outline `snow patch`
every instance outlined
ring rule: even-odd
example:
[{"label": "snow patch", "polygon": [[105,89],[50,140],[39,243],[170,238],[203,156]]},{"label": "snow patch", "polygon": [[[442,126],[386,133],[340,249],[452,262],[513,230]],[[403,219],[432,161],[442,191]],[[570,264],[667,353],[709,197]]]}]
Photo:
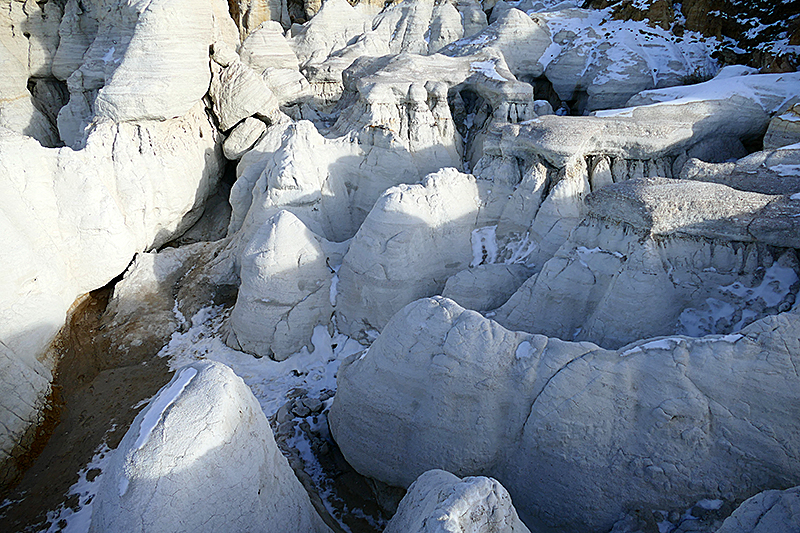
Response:
[{"label": "snow patch", "polygon": [[336,307],[336,302],[338,291],[338,285],[339,277],[338,279],[338,273],[332,277],[329,294],[330,302],[331,306]]},{"label": "snow patch", "polygon": [[685,341],[681,338],[664,338],[645,343],[620,353],[620,357],[624,357],[638,353],[644,352],[646,350],[671,350]]},{"label": "snow patch", "polygon": [[498,247],[496,239],[496,225],[474,229],[471,234],[471,240],[473,255],[473,260],[469,267],[475,267],[482,264],[490,264],[496,262],[498,251]]},{"label": "snow patch", "polygon": [[483,61],[471,62],[470,69],[473,72],[479,72],[488,78],[503,82],[510,81],[498,73],[496,69],[496,62],[491,60]]},{"label": "snow patch", "polygon": [[112,455],[109,447],[104,441],[98,448],[90,462],[79,471],[79,480],[68,489],[66,496],[70,497],[77,496],[77,506],[68,507],[63,504],[57,509],[47,513],[47,522],[49,526],[44,533],[87,533],[90,527],[93,504],[94,499],[97,493],[103,474]]},{"label": "snow patch", "polygon": [[721,508],[723,504],[723,500],[717,499],[703,499],[698,501],[696,505],[701,508],[707,510],[717,510]]},{"label": "snow patch", "polygon": [[[788,177],[793,176],[800,176],[800,165],[793,165],[779,164],[781,165],[776,165],[769,168],[777,173],[782,176]],[[792,199],[797,199],[793,197],[797,195],[793,195]]]},{"label": "snow patch", "polygon": [[516,350],[515,355],[516,359],[524,359],[529,358],[533,355],[534,351],[532,346],[529,341],[522,341],[518,346]]},{"label": "snow patch", "polygon": [[223,340],[222,326],[230,311],[220,306],[211,306],[200,310],[192,319],[193,327],[183,333],[174,333],[169,343],[159,352],[159,356],[168,358],[170,368],[174,370],[196,361],[213,360],[227,365],[251,388],[267,417],[273,416],[287,400],[287,393],[296,388],[302,388],[308,391],[310,396],[319,396],[322,390],[336,390],[336,374],[341,363],[346,357],[361,352],[365,346],[338,332],[330,335],[326,326],[318,326],[314,329],[311,341],[315,349],[311,352],[305,347],[297,353],[280,362],[267,358],[258,358],[228,347]]}]

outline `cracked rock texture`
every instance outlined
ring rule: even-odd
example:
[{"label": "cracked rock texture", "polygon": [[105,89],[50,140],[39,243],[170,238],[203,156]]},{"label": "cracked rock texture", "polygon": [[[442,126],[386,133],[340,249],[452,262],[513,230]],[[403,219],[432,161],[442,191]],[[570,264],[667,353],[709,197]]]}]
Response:
[{"label": "cracked rock texture", "polygon": [[136,418],[114,454],[93,505],[91,531],[146,532],[166,531],[185,532],[204,530],[271,532],[300,531],[314,533],[331,532],[315,512],[306,493],[277,446],[266,418],[252,392],[232,370],[221,363],[201,362],[183,367]]},{"label": "cracked rock texture", "polygon": [[740,505],[731,516],[727,518],[720,528],[716,533],[776,533],[796,531],[800,528],[800,487],[794,487],[783,491],[775,490],[765,491],[750,498]]},{"label": "cracked rock texture", "polygon": [[366,355],[340,368],[337,394],[329,417],[331,429],[346,458],[359,472],[394,485],[409,486],[420,473],[438,467],[460,475],[492,475],[507,488],[524,520],[566,530],[609,530],[627,506],[640,505],[666,510],[703,497],[742,498],[763,486],[789,484],[799,475],[797,396],[800,392],[798,365],[800,323],[796,310],[760,319],[735,335],[698,338],[672,337],[638,342],[613,352],[589,343],[576,343],[509,330],[446,299],[421,299],[395,315]]},{"label": "cracked rock texture", "polygon": [[[2,320],[0,331],[9,370],[26,366],[25,374],[41,376],[20,387],[16,371],[3,372],[0,378],[6,390],[17,389],[22,395],[1,395],[3,407],[0,416],[6,429],[0,437],[3,460],[27,427],[38,418],[36,413],[46,395],[54,362],[46,358],[47,347],[63,324],[68,310],[78,296],[106,284],[123,271],[137,251],[158,247],[190,227],[202,213],[204,199],[217,182],[221,167],[220,139],[200,103],[185,117],[159,122],[113,124],[105,121],[91,132],[82,151],[44,148],[32,139],[0,130],[0,172],[9,178],[0,183],[4,200],[2,226],[5,238],[4,263],[19,265],[0,276],[0,316]],[[35,168],[28,166],[32,158],[38,162]]]},{"label": "cracked rock texture", "polygon": [[483,477],[470,477],[462,479],[448,472],[441,470],[431,470],[424,473],[410,486],[397,511],[385,530],[386,533],[529,533],[528,529],[519,519],[507,491],[494,479]]},{"label": "cracked rock texture", "polygon": [[330,263],[339,264],[342,252],[341,248],[312,233],[295,215],[288,211],[280,211],[264,224],[238,256],[240,285],[237,300],[229,321],[230,330],[226,343],[238,349],[259,356],[268,356],[280,361],[297,352],[304,346],[311,348],[311,338],[314,327],[320,324],[327,325],[333,312],[330,290],[333,273]]}]

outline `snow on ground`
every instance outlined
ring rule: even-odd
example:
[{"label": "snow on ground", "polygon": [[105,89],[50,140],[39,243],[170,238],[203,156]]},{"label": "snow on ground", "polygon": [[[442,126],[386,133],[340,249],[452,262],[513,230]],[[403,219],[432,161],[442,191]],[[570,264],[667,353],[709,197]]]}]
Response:
[{"label": "snow on ground", "polygon": [[627,77],[619,67],[633,62],[636,55],[644,58],[655,83],[666,76],[674,74],[682,77],[715,75],[717,68],[716,62],[711,59],[711,54],[719,44],[715,39],[710,39],[693,32],[686,32],[681,39],[659,27],[652,27],[644,22],[614,20],[611,9],[597,10],[576,10],[568,9],[541,13],[531,10],[528,15],[544,19],[554,40],[559,33],[576,36],[562,46],[556,42],[548,47],[539,62],[545,69],[561,52],[563,47],[582,49],[588,52],[585,70],[599,63],[601,58],[608,57],[614,62],[604,74],[594,81],[598,84]]},{"label": "snow on ground", "polygon": [[195,361],[212,360],[227,364],[250,387],[266,415],[270,418],[287,400],[287,393],[297,388],[305,388],[310,396],[318,396],[324,390],[334,391],[336,387],[336,373],[341,363],[346,357],[364,350],[365,346],[337,332],[332,337],[325,326],[316,326],[312,337],[313,353],[306,348],[279,363],[268,358],[257,358],[252,355],[229,348],[223,341],[222,325],[229,312],[220,306],[202,308],[191,320],[192,327],[184,333],[174,333],[169,343],[159,352],[159,356],[168,358],[170,369],[175,370]]},{"label": "snow on ground", "polygon": [[726,286],[719,287],[719,292],[726,300],[710,297],[705,300],[705,305],[695,308],[685,308],[679,318],[679,332],[695,337],[701,337],[709,334],[726,333],[735,333],[767,313],[765,308],[772,308],[781,311],[780,306],[789,294],[795,291],[800,278],[793,268],[782,266],[777,261],[765,270],[763,279],[756,286],[748,287],[738,281]]},{"label": "snow on ground", "polygon": [[[654,102],[649,106],[668,105],[679,105],[710,100],[726,100],[736,96],[740,96],[751,99],[763,108],[765,112],[772,114],[777,112],[800,93],[800,73],[788,73],[753,75],[739,69],[733,71],[734,75],[729,75],[727,68],[720,71],[719,75],[708,81],[698,84],[643,91],[639,95]],[[622,109],[598,111],[594,114],[599,117],[622,116],[631,116],[634,107]]]},{"label": "snow on ground", "polygon": [[[287,393],[300,388],[307,390],[310,396],[319,397],[323,391],[336,391],[336,373],[342,361],[349,356],[365,350],[365,346],[341,334],[329,335],[327,328],[323,326],[316,327],[312,337],[313,353],[306,348],[282,362],[261,358],[231,349],[223,341],[222,324],[231,311],[220,306],[211,306],[202,309],[190,320],[191,326],[185,333],[174,333],[170,341],[157,355],[167,358],[171,370],[178,370],[190,363],[202,360],[214,360],[228,365],[252,390],[267,417],[271,417],[287,400]],[[80,473],[80,480],[70,488],[67,496],[78,495],[78,504],[75,508],[62,506],[48,514],[49,533],[60,531],[67,533],[87,533],[91,522],[92,502],[99,486],[99,481],[113,451],[104,444]],[[150,429],[155,426],[163,413],[197,373],[192,369],[184,369],[169,389],[164,389],[151,401],[136,444],[140,446],[146,442]],[[319,486],[325,486],[322,470],[310,450],[303,452],[303,436],[299,435],[289,443],[297,447],[309,469],[309,473]],[[119,491],[123,494],[128,484],[126,479],[120,481]],[[320,494],[327,506],[331,492]]]},{"label": "snow on ground", "polygon": [[111,457],[111,451],[104,442],[98,449],[92,459],[79,473],[79,480],[71,486],[67,493],[67,497],[77,496],[78,500],[76,507],[68,507],[63,504],[57,509],[48,513],[47,518],[49,528],[42,531],[48,533],[87,533],[90,526],[93,500],[97,492],[104,471]]},{"label": "snow on ground", "polygon": [[498,248],[496,237],[496,231],[497,225],[478,228],[472,231],[471,236],[471,241],[473,256],[473,260],[469,266],[473,267],[483,264],[490,264],[495,262],[497,258]]}]

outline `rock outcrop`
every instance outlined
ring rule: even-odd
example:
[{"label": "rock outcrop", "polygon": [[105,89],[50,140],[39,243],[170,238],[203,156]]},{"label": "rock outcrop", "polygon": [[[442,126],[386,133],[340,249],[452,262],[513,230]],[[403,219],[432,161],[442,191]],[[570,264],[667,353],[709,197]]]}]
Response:
[{"label": "rock outcrop", "polygon": [[237,300],[229,321],[230,332],[226,341],[229,345],[260,357],[267,356],[280,361],[306,346],[310,347],[314,326],[328,324],[333,313],[331,293],[332,270],[330,264],[340,264],[342,248],[315,235],[292,212],[280,211],[265,223],[242,250],[238,258],[240,285]]},{"label": "rock outcrop", "polygon": [[800,526],[800,488],[796,487],[782,491],[776,490],[765,491],[756,495],[742,503],[724,523],[717,533],[753,533],[784,532],[796,531]]},{"label": "rock outcrop", "polygon": [[[76,297],[104,285],[123,272],[137,251],[157,248],[188,229],[201,216],[205,199],[214,190],[222,170],[221,137],[201,101],[209,85],[209,44],[225,35],[226,24],[216,16],[215,1],[198,10],[157,2],[138,7],[113,1],[105,10],[93,5],[82,12],[74,0],[66,4],[57,49],[51,50],[45,37],[50,26],[30,27],[33,41],[43,45],[26,48],[28,75],[42,75],[41,91],[59,86],[48,75],[67,80],[71,101],[58,111],[59,143],[39,139],[45,146],[63,143],[81,150],[46,148],[29,138],[4,128],[0,129],[0,173],[8,179],[2,179],[4,252],[8,264],[20,264],[0,277],[3,355],[0,458],[9,481],[16,475],[15,458],[27,449],[30,430],[37,422],[49,391],[53,361],[47,350]],[[192,13],[176,39],[170,19],[178,10]],[[48,25],[56,15],[52,7],[29,6],[29,13],[47,11]],[[51,115],[58,106],[53,95]]]},{"label": "rock outcrop", "polygon": [[[473,262],[475,267],[483,261],[480,255],[475,262],[472,240],[480,237],[473,234],[476,229],[489,226],[497,221],[506,196],[500,191],[492,189],[492,182],[475,178],[452,169],[444,169],[427,177],[421,184],[391,188],[378,200],[351,243],[339,272],[340,296],[336,307],[337,322],[341,330],[352,336],[362,336],[366,330],[381,330],[395,312],[416,299],[441,293],[449,277],[466,268]],[[486,262],[494,262],[496,250]],[[476,242],[475,247],[482,251],[480,243]]]},{"label": "rock outcrop", "polygon": [[252,392],[232,370],[221,363],[205,362],[183,367],[136,418],[115,452],[94,503],[90,531],[118,531],[122,532],[228,530],[275,532],[300,531],[326,533],[330,531],[313,509],[307,495],[278,449],[266,418]]},{"label": "rock outcrop", "polygon": [[401,502],[397,512],[387,526],[386,533],[459,533],[463,532],[476,533],[529,533],[528,529],[519,519],[506,490],[494,479],[483,477],[476,477],[461,479],[448,472],[440,470],[432,470],[422,474],[409,488],[408,492]]},{"label": "rock outcrop", "polygon": [[442,50],[447,55],[470,54],[487,47],[498,49],[506,58],[512,73],[520,79],[528,80],[545,76],[562,102],[571,102],[580,112],[619,107],[633,95],[646,89],[679,85],[691,75],[714,75],[715,68],[710,56],[711,46],[689,35],[680,40],[665,30],[630,21],[624,23],[612,20],[609,13],[594,10],[570,9],[539,13],[512,8],[506,10],[484,31],[470,38],[458,41]]},{"label": "rock outcrop", "polygon": [[790,484],[797,476],[798,428],[786,421],[797,420],[795,400],[800,388],[796,371],[800,322],[796,310],[758,320],[736,335],[699,338],[672,337],[643,341],[610,352],[589,343],[574,343],[509,330],[446,299],[423,299],[408,305],[392,319],[367,353],[339,370],[339,386],[329,418],[332,432],[348,461],[361,472],[395,485],[408,486],[421,472],[439,467],[460,475],[492,475],[507,488],[524,521],[569,530],[609,530],[621,512],[638,505],[657,509],[681,508],[704,497],[741,498],[763,487]]},{"label": "rock outcrop", "polygon": [[779,197],[739,191],[721,185],[694,181],[653,179],[633,180],[605,187],[588,197],[588,218],[576,227],[560,250],[497,311],[494,319],[509,329],[528,331],[566,339],[591,341],[607,348],[618,348],[635,340],[659,335],[682,334],[693,336],[736,333],[745,326],[765,316],[792,308],[800,285],[800,265],[797,260],[794,215],[800,207]]},{"label": "rock outcrop", "polygon": [[[2,180],[4,252],[7,264],[20,264],[0,277],[2,320],[0,334],[5,348],[2,377],[3,426],[0,444],[4,463],[20,451],[12,451],[30,425],[35,423],[46,396],[54,362],[46,354],[47,348],[64,321],[68,309],[79,295],[104,285],[125,270],[135,252],[159,247],[191,226],[202,213],[204,199],[215,185],[221,170],[220,138],[200,103],[187,116],[162,122],[99,124],[88,137],[84,150],[43,148],[35,141],[7,131],[0,133],[0,173],[12,179]],[[16,375],[30,376],[36,373],[35,385],[21,384]],[[38,161],[36,168],[29,168],[31,159]]]}]

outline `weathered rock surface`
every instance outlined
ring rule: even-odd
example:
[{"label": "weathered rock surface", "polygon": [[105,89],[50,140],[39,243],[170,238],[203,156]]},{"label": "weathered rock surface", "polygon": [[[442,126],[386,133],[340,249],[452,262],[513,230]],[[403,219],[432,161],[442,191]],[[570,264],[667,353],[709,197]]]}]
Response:
[{"label": "weathered rock surface", "polygon": [[530,275],[531,271],[524,264],[499,264],[484,264],[464,270],[448,278],[442,292],[442,296],[453,300],[463,307],[481,312],[487,311],[498,308],[508,300]]},{"label": "weathered rock surface", "polygon": [[396,314],[363,358],[342,365],[337,378],[338,389],[329,417],[332,433],[349,463],[362,473],[394,485],[407,487],[422,473],[432,468],[444,469],[458,476],[487,474],[494,471],[506,454],[515,448],[533,400],[561,367],[598,347],[588,343],[570,343],[522,332],[512,332],[472,311],[465,310],[450,300],[435,298],[414,301]]},{"label": "weathered rock surface", "polygon": [[214,74],[209,91],[213,104],[214,113],[218,117],[220,130],[227,131],[244,119],[253,115],[257,115],[273,123],[280,121],[280,113],[278,109],[278,101],[263,79],[259,75],[236,58],[225,66],[212,68]]},{"label": "weathered rock surface", "polygon": [[91,531],[184,531],[231,530],[275,532],[295,531],[330,532],[313,509],[307,495],[277,447],[267,420],[250,389],[227,366],[213,362],[202,362],[183,367],[136,418],[115,452],[93,505]]},{"label": "weathered rock surface", "polygon": [[308,120],[271,127],[252,151],[243,156],[237,168],[238,179],[231,192],[232,215],[228,234],[239,232],[239,240],[247,243],[252,232],[278,211],[285,209],[294,213],[315,233],[329,240],[339,242],[349,239],[354,235],[377,199],[386,189],[400,183],[415,183],[427,174],[445,166],[459,165],[461,159],[441,144],[418,146],[416,151],[410,149],[400,141],[394,133],[377,128],[366,128],[360,132],[336,138],[325,138]]},{"label": "weathered rock surface", "polygon": [[284,36],[283,30],[277,22],[272,21],[263,23],[244,40],[238,50],[241,60],[256,71],[262,71],[267,68],[298,69],[298,61],[297,57]]},{"label": "weathered rock surface", "polygon": [[515,76],[525,80],[546,76],[561,100],[574,102],[581,111],[620,107],[633,95],[645,89],[678,85],[691,74],[701,73],[714,74],[715,68],[710,56],[711,47],[688,35],[679,40],[666,30],[631,21],[622,22],[610,20],[610,14],[602,11],[575,9],[567,9],[545,13],[527,12],[512,8],[504,11],[487,29],[471,38],[455,42],[442,51],[448,55],[472,54],[479,49],[491,47],[501,51]]},{"label": "weathered rock surface", "polygon": [[425,532],[450,533],[488,533],[492,532],[527,533],[530,532],[519,519],[507,491],[494,479],[483,477],[473,477],[461,479],[443,470],[431,470],[421,475],[412,485],[386,529],[386,533],[421,533]]},{"label": "weathered rock surface", "polygon": [[[210,44],[236,38],[232,20],[219,17],[219,13],[225,13],[224,2],[214,1],[196,9],[189,3],[158,1],[132,5],[122,2],[113,2],[105,9],[100,8],[83,11],[74,1],[67,4],[62,25],[64,29],[61,44],[54,60],[54,74],[67,82],[70,93],[69,103],[60,111],[58,119],[59,135],[68,146],[79,148],[83,145],[87,129],[95,122],[107,119],[114,121],[164,120],[184,115],[206,94],[211,78],[208,59]],[[175,17],[185,20],[177,30],[174,22]]]},{"label": "weathered rock surface", "polygon": [[669,235],[675,233],[742,242],[758,242],[784,248],[800,248],[795,224],[800,224],[792,214],[800,211],[800,204],[786,196],[777,196],[737,190],[720,184],[700,181],[689,181],[659,178],[632,180],[601,189],[587,199],[590,211],[594,216],[627,224],[655,235]]},{"label": "weathered rock surface", "polygon": [[[565,339],[590,341],[608,348],[618,348],[637,339],[678,333],[693,336],[735,333],[756,320],[792,308],[800,285],[800,269],[795,250],[758,245],[745,230],[753,218],[749,210],[732,199],[743,193],[717,185],[665,180],[646,184],[631,181],[602,189],[589,197],[589,218],[575,228],[564,246],[497,311],[494,319],[506,327]],[[623,210],[616,209],[613,197],[618,191],[634,189],[661,197],[647,206],[630,204]],[[721,205],[735,210],[734,214],[717,212]],[[720,201],[719,192],[733,197]],[[686,219],[689,213],[697,219]]]},{"label": "weathered rock surface", "polygon": [[[0,277],[2,320],[1,333],[10,368],[23,366],[42,377],[34,388],[19,384],[17,371],[2,374],[3,387],[21,394],[2,394],[4,431],[0,445],[4,462],[26,428],[38,418],[36,413],[49,391],[44,382],[49,381],[53,362],[45,358],[45,352],[77,296],[106,284],[125,269],[135,252],[160,246],[192,225],[202,213],[202,202],[216,183],[222,166],[218,135],[200,103],[187,116],[167,121],[135,124],[99,124],[89,135],[84,150],[42,148],[37,142],[10,132],[0,133],[0,173],[8,177],[2,184],[6,264],[19,264]],[[30,167],[30,160],[38,161],[34,169]]]},{"label": "weathered rock surface", "polygon": [[240,159],[242,155],[251,149],[262,137],[266,131],[267,125],[261,120],[252,117],[248,117],[235,126],[223,144],[223,148],[225,157],[231,160],[235,160]]},{"label": "weathered rock surface", "polygon": [[639,342],[616,351],[601,350],[591,343],[573,343],[508,330],[446,299],[423,299],[407,306],[393,318],[366,355],[340,368],[339,386],[329,418],[332,432],[346,458],[358,471],[393,484],[408,486],[418,474],[432,468],[443,468],[460,475],[491,475],[506,486],[525,522],[570,530],[609,530],[622,511],[641,504],[654,509],[684,508],[703,497],[734,499],[797,479],[798,428],[795,398],[800,390],[796,371],[800,322],[796,310],[758,320],[737,335],[694,339],[671,337]]},{"label": "weathered rock surface", "polygon": [[454,169],[444,169],[429,176],[419,185],[404,185],[389,189],[377,202],[351,243],[339,273],[340,295],[337,302],[337,322],[341,330],[351,335],[359,335],[370,329],[381,330],[395,312],[416,299],[441,293],[448,278],[473,263],[472,233],[474,229],[490,225],[497,220],[502,202],[493,199],[506,199],[501,193],[490,195],[491,182],[460,173]]},{"label": "weathered rock surface", "polygon": [[29,80],[42,80],[52,78],[52,64],[59,42],[58,30],[62,14],[62,7],[54,2],[39,4],[32,1],[23,2],[9,0],[3,2],[0,17],[0,70],[3,74],[0,84],[0,126],[36,138],[44,146],[53,147],[61,144],[53,121],[36,106],[35,100],[28,88]]},{"label": "weathered rock surface", "polygon": [[800,145],[795,149],[767,150],[753,153],[734,162],[722,163],[707,163],[693,158],[685,163],[678,177],[682,178],[723,184],[736,189],[770,195],[793,195],[800,190]]},{"label": "weathered rock surface", "polygon": [[375,58],[389,55],[410,53],[424,55],[433,54],[449,43],[464,36],[472,35],[486,26],[485,16],[477,1],[444,2],[435,3],[424,0],[415,0],[400,2],[387,8],[374,17],[367,15],[365,11],[350,7],[346,2],[335,0],[325,2],[320,11],[310,22],[294,31],[291,41],[305,72],[312,84],[313,90],[320,100],[329,102],[338,98],[342,89],[342,72],[357,59],[362,57]]},{"label": "weathered rock surface", "polygon": [[280,211],[260,227],[240,253],[237,260],[241,282],[237,300],[229,321],[230,332],[226,341],[230,346],[258,356],[268,356],[280,361],[307,345],[311,348],[311,337],[315,326],[328,324],[333,312],[330,289],[333,272],[329,264],[340,264],[342,249],[313,233],[290,211]]},{"label": "weathered rock surface", "polygon": [[267,85],[282,106],[307,101],[312,93],[308,81],[300,72],[297,57],[284,36],[280,25],[276,22],[264,22],[244,40],[238,51],[242,61],[256,72],[260,73]]},{"label": "weathered rock surface", "polygon": [[770,123],[764,138],[764,149],[769,150],[795,144],[800,142],[800,104],[795,104],[784,113],[773,117]]},{"label": "weathered rock surface", "polygon": [[775,490],[765,491],[756,495],[742,503],[724,523],[717,533],[787,533],[798,530],[800,526],[800,488],[795,487],[783,491]]},{"label": "weathered rock surface", "polygon": [[[563,168],[568,160],[576,155],[603,154],[628,160],[653,161],[669,156],[675,157],[712,137],[722,137],[747,141],[763,134],[769,122],[769,115],[779,109],[787,100],[797,96],[800,74],[773,75],[721,76],[699,85],[646,91],[627,101],[631,108],[596,113],[596,117],[575,117],[543,116],[523,125],[507,125],[490,134],[485,146],[489,155],[501,150],[507,153],[524,150],[535,151],[556,167]],[[668,177],[680,171],[683,161],[676,169],[664,169]]]}]

